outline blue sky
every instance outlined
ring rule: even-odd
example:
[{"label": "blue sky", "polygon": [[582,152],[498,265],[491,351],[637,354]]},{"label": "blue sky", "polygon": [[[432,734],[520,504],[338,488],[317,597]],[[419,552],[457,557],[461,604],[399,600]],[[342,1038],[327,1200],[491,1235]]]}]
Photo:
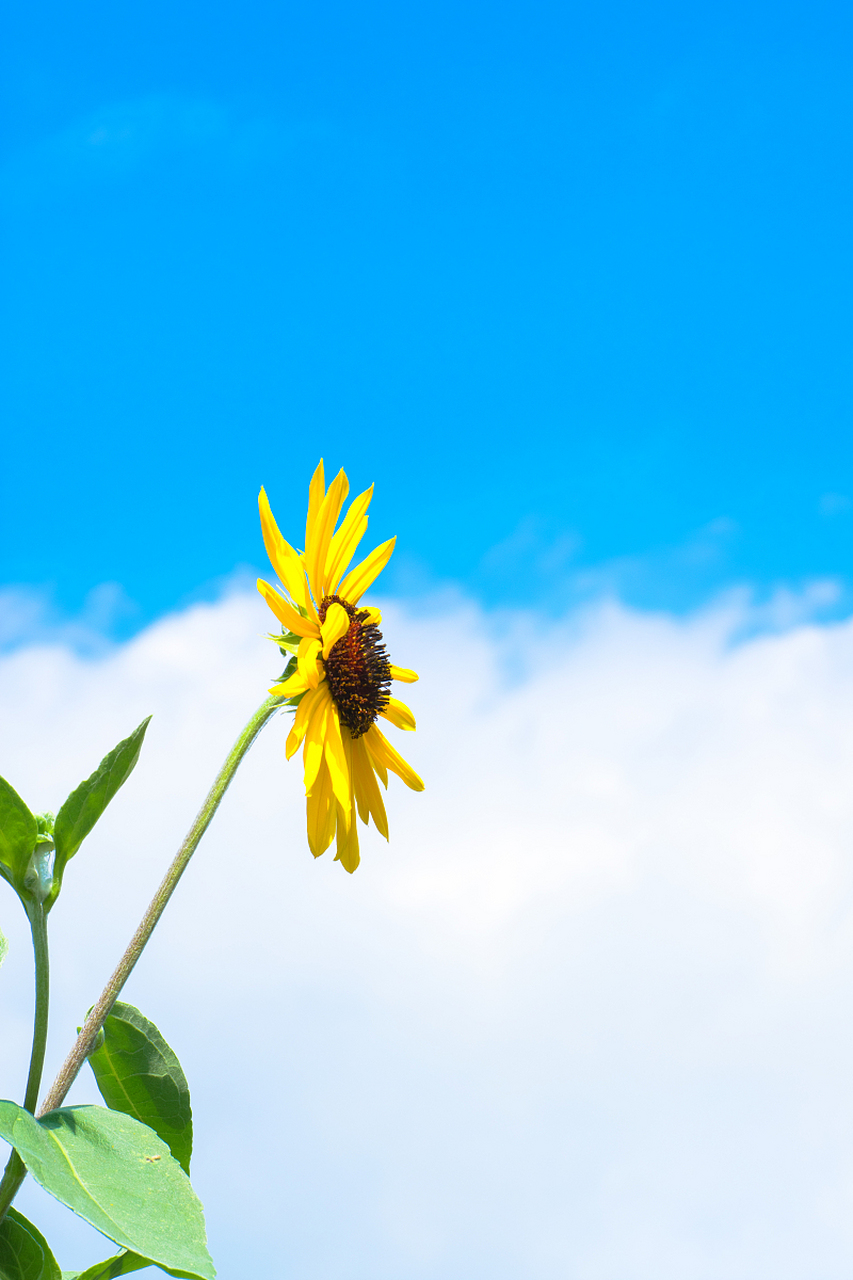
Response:
[{"label": "blue sky", "polygon": [[78,612],[92,587],[115,581],[133,604],[119,624],[132,630],[244,566],[263,566],[254,497],[265,482],[282,525],[298,538],[307,479],[319,456],[348,469],[355,487],[377,481],[372,533],[402,539],[386,589],[409,594],[453,580],[488,604],[528,600],[558,612],[577,594],[608,583],[633,603],[685,610],[732,583],[772,586],[853,572],[853,442],[851,438],[851,97],[849,12],[839,4],[494,3],[225,4],[180,2],[139,6],[31,4],[7,13],[3,50],[3,467],[0,473],[0,583],[47,586],[63,611]]}]

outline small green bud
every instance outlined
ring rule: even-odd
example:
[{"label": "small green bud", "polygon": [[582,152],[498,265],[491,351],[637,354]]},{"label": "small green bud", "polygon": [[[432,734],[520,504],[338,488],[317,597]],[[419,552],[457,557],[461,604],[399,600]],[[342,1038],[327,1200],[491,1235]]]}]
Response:
[{"label": "small green bud", "polygon": [[41,904],[45,902],[53,887],[53,872],[55,847],[53,837],[54,815],[49,812],[35,816],[37,825],[36,845],[30,858],[24,878],[24,891]]},{"label": "small green bud", "polygon": [[52,840],[55,821],[55,815],[47,810],[45,813],[35,815],[39,837],[43,836]]}]

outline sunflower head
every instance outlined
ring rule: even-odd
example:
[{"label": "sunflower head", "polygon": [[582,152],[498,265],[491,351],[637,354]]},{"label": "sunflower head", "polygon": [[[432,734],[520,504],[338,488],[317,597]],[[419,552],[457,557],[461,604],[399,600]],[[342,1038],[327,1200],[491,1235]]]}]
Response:
[{"label": "sunflower head", "polygon": [[325,675],[342,722],[356,739],[366,733],[388,704],[390,696],[391,666],[377,622],[372,619],[372,610],[361,610],[336,595],[324,599],[318,612],[321,626],[330,605],[337,604],[344,609],[349,620],[347,631],[331,648],[324,662]]},{"label": "sunflower head", "polygon": [[262,489],[259,500],[263,539],[284,592],[259,579],[258,589],[281,624],[283,634],[272,637],[289,660],[283,676],[271,690],[296,710],[287,745],[288,759],[303,745],[309,845],[317,857],[337,838],[336,858],[351,872],[359,863],[356,812],[366,824],[370,818],[387,839],[387,821],[377,778],[386,788],[389,769],[414,790],[423,790],[423,782],[381,733],[376,722],[381,717],[402,729],[416,728],[411,711],[389,693],[392,681],[412,682],[418,678],[414,672],[391,665],[379,626],[382,617],[378,609],[360,606],[361,598],[391,558],[396,539],[381,544],[352,570],[348,569],[367,527],[367,512],[373,493],[372,486],[354,500],[338,526],[349,485],[343,469],[326,490],[322,460],[310,483],[304,550],[299,552],[283,539]]}]

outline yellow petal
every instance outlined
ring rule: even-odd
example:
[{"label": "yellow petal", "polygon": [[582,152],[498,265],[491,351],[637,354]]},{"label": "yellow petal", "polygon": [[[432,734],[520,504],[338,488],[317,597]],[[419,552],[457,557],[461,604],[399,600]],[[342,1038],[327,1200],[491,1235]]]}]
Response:
[{"label": "yellow petal", "polygon": [[346,570],[367,527],[367,518],[366,513],[372,498],[373,485],[354,499],[339,529],[334,535],[331,541],[327,558],[325,578],[325,590],[327,594],[334,594],[336,587]]},{"label": "yellow petal", "polygon": [[307,572],[309,581],[317,605],[323,599],[325,583],[325,569],[330,542],[349,486],[345,473],[342,469],[329,487],[315,519],[310,539],[306,541]]},{"label": "yellow petal", "polygon": [[297,635],[318,638],[320,631],[318,623],[299,614],[271,585],[258,578],[257,583],[258,589],[271,609],[282,624]]},{"label": "yellow petal", "polygon": [[364,743],[369,760],[376,774],[386,790],[388,786],[388,774],[385,765],[379,760],[371,749],[370,730],[361,739]]},{"label": "yellow petal", "polygon": [[358,769],[355,760],[353,762],[353,769],[354,799],[357,806],[358,816],[365,825],[369,824],[370,813],[368,801],[363,788],[359,786],[358,775]]},{"label": "yellow petal", "polygon": [[326,728],[331,701],[331,695],[327,683],[323,682],[318,688],[319,695],[312,709],[305,734],[303,755],[304,771],[304,782],[306,795],[310,794],[318,777],[324,758]]},{"label": "yellow petal", "polygon": [[311,689],[304,696],[297,707],[294,721],[286,742],[286,759],[291,759],[298,749],[306,733],[311,716],[318,699],[323,697],[321,689]]},{"label": "yellow petal", "polygon": [[316,787],[307,800],[306,810],[309,847],[315,858],[321,856],[330,844],[334,834],[337,815],[337,807],[335,803],[329,774],[327,768],[323,767],[318,778]]},{"label": "yellow petal", "polygon": [[382,619],[382,615],[380,609],[373,607],[368,607],[361,611],[369,616],[363,620],[365,625],[373,625],[380,626]]},{"label": "yellow petal", "polygon": [[390,674],[392,679],[404,683],[413,683],[419,680],[419,675],[410,669],[406,669],[390,664]]},{"label": "yellow petal", "polygon": [[325,730],[324,759],[331,775],[333,791],[339,806],[338,824],[340,829],[341,820],[348,829],[351,820],[352,806],[352,793],[351,772],[343,739],[342,732],[351,741],[351,736],[348,729],[341,729],[338,711],[333,701],[330,700]]},{"label": "yellow petal", "polygon": [[415,730],[416,724],[414,716],[410,709],[403,703],[391,696],[380,714],[397,727],[404,730]]},{"label": "yellow petal", "polygon": [[331,779],[329,779],[328,786],[329,799],[327,804],[326,813],[326,822],[322,834],[322,839],[326,849],[329,845],[336,832],[337,819],[338,813],[338,807],[334,799],[331,783]]},{"label": "yellow petal", "polygon": [[269,691],[272,695],[282,697],[292,697],[306,691],[307,687],[298,669],[285,681],[272,687]]},{"label": "yellow petal", "polygon": [[351,822],[348,828],[344,826],[344,814],[338,805],[337,824],[337,843],[335,860],[339,860],[347,872],[352,873],[356,870],[360,862],[359,843],[356,822]]},{"label": "yellow petal", "polygon": [[374,723],[365,735],[370,753],[374,760],[381,763],[389,770],[393,772],[411,789],[417,791],[425,790],[424,783],[407,762],[396,751]]},{"label": "yellow petal", "polygon": [[309,689],[316,689],[322,677],[317,660],[321,650],[321,640],[313,638],[305,637],[300,640],[297,656],[298,669]]},{"label": "yellow petal", "polygon": [[345,609],[336,602],[328,607],[324,621],[321,625],[322,647],[323,658],[327,659],[332,648],[348,631],[350,623],[349,617]]},{"label": "yellow petal", "polygon": [[313,532],[314,524],[325,494],[324,469],[323,459],[321,459],[312,477],[309,487],[309,500],[306,521],[306,529],[305,546],[308,546]]},{"label": "yellow petal", "polygon": [[311,615],[313,607],[303,566],[297,553],[283,538],[272,514],[265,490],[262,487],[259,497],[259,506],[263,538],[267,553],[278,577],[293,600],[299,605],[307,608]]},{"label": "yellow petal", "polygon": [[360,815],[366,824],[365,810],[372,817],[379,832],[388,840],[388,825],[386,812],[369,754],[363,737],[353,740],[353,771],[354,789]]},{"label": "yellow petal", "polygon": [[338,589],[337,594],[352,604],[356,604],[385,567],[393,552],[396,538],[392,538],[375,549],[366,559],[347,575]]}]

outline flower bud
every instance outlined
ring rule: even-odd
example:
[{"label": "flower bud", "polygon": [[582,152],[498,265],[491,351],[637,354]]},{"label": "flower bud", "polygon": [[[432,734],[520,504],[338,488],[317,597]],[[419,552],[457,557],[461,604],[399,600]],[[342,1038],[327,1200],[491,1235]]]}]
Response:
[{"label": "flower bud", "polygon": [[53,837],[54,815],[49,812],[39,815],[35,815],[37,826],[36,844],[28,864],[24,879],[24,890],[42,905],[49,895],[53,886],[53,872],[55,847]]}]

